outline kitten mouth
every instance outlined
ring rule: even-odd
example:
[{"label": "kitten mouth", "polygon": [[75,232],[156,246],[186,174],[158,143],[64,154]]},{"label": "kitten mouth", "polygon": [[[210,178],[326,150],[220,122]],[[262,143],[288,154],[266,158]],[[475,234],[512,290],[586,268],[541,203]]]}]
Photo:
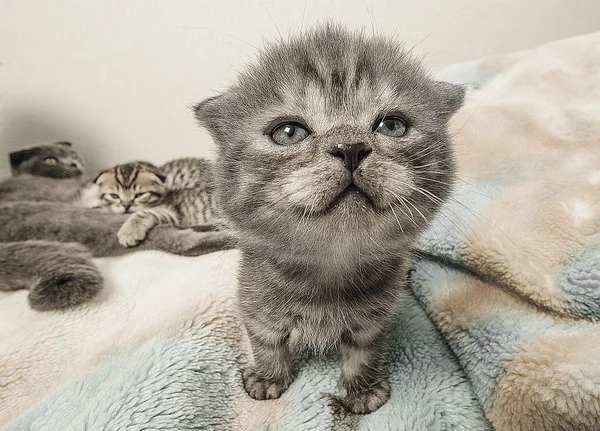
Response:
[{"label": "kitten mouth", "polygon": [[359,187],[355,183],[351,182],[344,190],[336,196],[329,206],[329,208],[333,208],[344,202],[350,202],[355,201],[364,204],[368,204],[374,207],[371,197],[367,194]]}]

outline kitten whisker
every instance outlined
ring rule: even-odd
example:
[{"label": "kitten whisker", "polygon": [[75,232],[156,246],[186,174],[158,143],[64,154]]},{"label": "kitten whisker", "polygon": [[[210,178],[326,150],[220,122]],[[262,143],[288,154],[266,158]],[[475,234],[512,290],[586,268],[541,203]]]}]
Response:
[{"label": "kitten whisker", "polygon": [[390,203],[388,203],[389,206],[400,229],[403,234],[404,232],[404,231],[400,222],[395,212],[392,204]]},{"label": "kitten whisker", "polygon": [[276,30],[279,35],[279,39],[282,40],[283,40],[282,34],[281,33],[273,17],[265,5],[261,0],[257,0],[261,5],[269,17],[274,26]]},{"label": "kitten whisker", "polygon": [[[507,206],[512,209],[518,212],[523,216],[530,220],[530,217],[523,211],[514,205],[508,202],[499,199],[493,196],[486,194],[482,189],[471,183],[456,176],[454,180],[460,181],[469,186],[479,191],[476,191],[471,190],[467,190],[467,192],[479,195]],[[415,176],[415,178],[419,180],[428,181],[448,186],[452,184],[450,183],[437,180],[432,178]],[[445,174],[445,172],[435,171],[429,171],[426,173],[437,174]]]},{"label": "kitten whisker", "polygon": [[209,31],[227,36],[235,39],[251,47],[258,52],[259,48],[258,47],[245,40],[238,37],[229,33],[214,29],[206,27],[199,26],[179,25],[178,25],[174,27],[177,28],[184,28],[202,30]]}]

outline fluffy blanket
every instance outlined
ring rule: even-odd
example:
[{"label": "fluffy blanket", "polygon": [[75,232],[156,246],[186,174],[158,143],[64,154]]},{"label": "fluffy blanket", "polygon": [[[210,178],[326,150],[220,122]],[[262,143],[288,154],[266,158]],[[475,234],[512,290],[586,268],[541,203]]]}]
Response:
[{"label": "fluffy blanket", "polygon": [[387,357],[393,395],[387,404],[371,415],[355,416],[333,408],[327,400],[334,391],[339,368],[335,357],[303,358],[298,363],[299,376],[280,400],[254,401],[247,396],[241,387],[240,368],[248,359],[248,342],[236,314],[235,293],[236,250],[191,258],[150,251],[97,261],[108,282],[103,294],[87,306],[61,313],[38,313],[27,309],[26,291],[0,294],[0,425],[3,430],[221,430],[600,430],[600,102],[600,33],[548,44],[536,50],[454,66],[439,73],[442,78],[469,84],[468,102],[453,122],[461,171],[457,192],[423,238],[413,273],[414,294],[397,318]]}]

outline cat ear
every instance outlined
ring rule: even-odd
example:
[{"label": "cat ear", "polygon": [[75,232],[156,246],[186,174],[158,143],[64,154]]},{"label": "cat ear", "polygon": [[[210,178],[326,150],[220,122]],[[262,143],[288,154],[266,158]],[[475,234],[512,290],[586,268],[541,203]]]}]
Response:
[{"label": "cat ear", "polygon": [[212,134],[214,135],[218,134],[220,119],[222,118],[221,113],[225,97],[224,93],[208,98],[194,105],[193,109],[194,115],[198,122]]},{"label": "cat ear", "polygon": [[22,162],[28,159],[33,155],[34,151],[35,150],[29,149],[23,149],[25,150],[21,150],[9,153],[10,163],[11,163],[11,167],[14,168],[18,167]]},{"label": "cat ear", "polygon": [[105,176],[104,175],[109,173],[109,170],[107,170],[100,172],[95,178],[92,183],[99,184],[101,181],[101,177]]},{"label": "cat ear", "polygon": [[72,147],[72,144],[70,142],[64,141],[58,141],[60,142],[56,142],[53,144],[67,147]]},{"label": "cat ear", "polygon": [[139,163],[147,168],[147,170],[155,176],[156,176],[158,180],[162,183],[166,182],[166,177],[158,167],[148,162],[141,161],[137,163]]},{"label": "cat ear", "polygon": [[166,176],[161,173],[157,171],[156,172],[152,172],[152,174],[156,176],[160,181],[162,183],[164,183],[166,180]]},{"label": "cat ear", "polygon": [[438,102],[439,108],[439,112],[444,119],[448,119],[462,107],[464,100],[466,91],[464,86],[441,81],[435,81],[434,85],[437,95],[441,100]]}]

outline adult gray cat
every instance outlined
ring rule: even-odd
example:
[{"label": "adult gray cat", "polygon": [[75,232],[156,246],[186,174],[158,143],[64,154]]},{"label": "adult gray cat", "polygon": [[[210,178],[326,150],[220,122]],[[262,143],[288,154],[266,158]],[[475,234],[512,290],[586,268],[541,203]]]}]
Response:
[{"label": "adult gray cat", "polygon": [[70,178],[80,176],[83,172],[83,166],[79,155],[74,150],[71,143],[62,141],[49,144],[35,146],[11,152],[9,156],[13,176],[23,175],[25,174],[44,177],[55,178]]},{"label": "adult gray cat", "polygon": [[395,43],[383,37],[349,32],[339,27],[326,26],[266,49],[227,92],[197,104],[194,113],[217,141],[216,184],[217,207],[229,226],[235,230],[242,256],[239,272],[239,304],[252,347],[255,364],[243,371],[243,385],[250,396],[256,399],[278,398],[294,380],[290,345],[308,346],[319,352],[335,346],[341,348],[341,371],[338,400],[349,412],[369,413],[384,405],[390,394],[382,364],[387,328],[408,290],[407,279],[413,245],[449,193],[455,170],[451,142],[447,129],[449,118],[463,104],[463,88],[431,79],[418,62]]}]

